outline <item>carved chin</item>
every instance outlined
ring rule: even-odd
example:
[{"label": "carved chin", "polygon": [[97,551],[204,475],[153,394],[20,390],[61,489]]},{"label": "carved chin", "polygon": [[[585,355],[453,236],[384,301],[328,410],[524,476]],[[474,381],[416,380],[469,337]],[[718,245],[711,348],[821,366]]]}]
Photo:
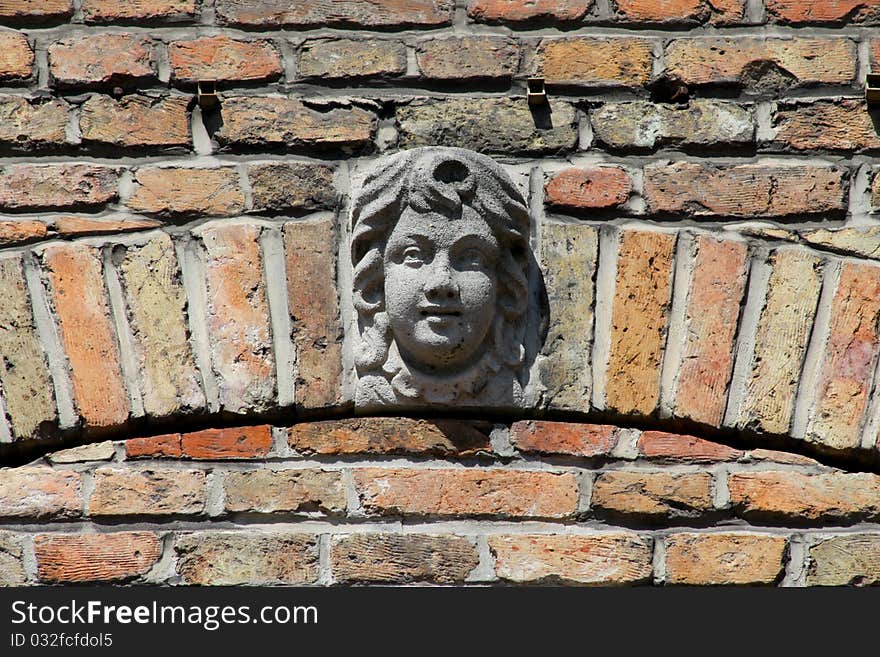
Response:
[{"label": "carved chin", "polygon": [[416,322],[408,334],[395,337],[402,356],[408,365],[417,369],[440,373],[446,371],[454,371],[471,364],[478,356],[485,337],[470,335],[463,327],[459,317],[435,317]]}]

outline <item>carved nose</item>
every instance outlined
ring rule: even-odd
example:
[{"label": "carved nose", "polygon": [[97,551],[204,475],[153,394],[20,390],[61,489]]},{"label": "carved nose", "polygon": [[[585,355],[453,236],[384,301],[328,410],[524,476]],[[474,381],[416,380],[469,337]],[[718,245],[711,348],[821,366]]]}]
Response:
[{"label": "carved nose", "polygon": [[426,282],[425,291],[426,296],[430,299],[451,299],[455,297],[457,292],[456,285],[453,279],[451,268],[448,263],[438,257],[434,263],[430,276]]}]

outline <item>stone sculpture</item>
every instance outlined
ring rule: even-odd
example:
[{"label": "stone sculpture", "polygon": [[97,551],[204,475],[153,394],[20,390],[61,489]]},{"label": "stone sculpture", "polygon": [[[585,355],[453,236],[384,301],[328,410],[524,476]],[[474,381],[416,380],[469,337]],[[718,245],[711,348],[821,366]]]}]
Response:
[{"label": "stone sculpture", "polygon": [[524,338],[528,300],[529,214],[525,200],[504,170],[490,158],[466,149],[429,146],[401,152],[379,160],[365,178],[353,202],[351,220],[351,255],[353,267],[353,304],[358,318],[354,356],[358,380],[355,404],[360,408],[407,405],[520,405],[522,398],[521,373],[525,360]]}]

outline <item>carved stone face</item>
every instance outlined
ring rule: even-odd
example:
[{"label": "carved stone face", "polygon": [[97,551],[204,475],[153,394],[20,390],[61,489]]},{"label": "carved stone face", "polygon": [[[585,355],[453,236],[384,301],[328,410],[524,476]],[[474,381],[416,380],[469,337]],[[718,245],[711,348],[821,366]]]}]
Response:
[{"label": "carved stone face", "polygon": [[496,310],[497,284],[496,268],[499,255],[499,244],[488,223],[465,205],[460,219],[451,219],[435,212],[419,213],[409,209],[403,213],[389,236],[384,253],[385,297],[390,326],[402,358],[417,368],[438,373],[452,372],[467,366],[480,356]]}]

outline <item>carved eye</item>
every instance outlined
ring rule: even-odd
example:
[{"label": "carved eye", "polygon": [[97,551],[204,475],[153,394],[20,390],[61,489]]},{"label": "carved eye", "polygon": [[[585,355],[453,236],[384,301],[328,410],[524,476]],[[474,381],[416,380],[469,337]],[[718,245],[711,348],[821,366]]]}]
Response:
[{"label": "carved eye", "polygon": [[488,257],[481,249],[475,248],[469,248],[461,252],[456,260],[457,268],[461,270],[482,270],[488,268]]}]

